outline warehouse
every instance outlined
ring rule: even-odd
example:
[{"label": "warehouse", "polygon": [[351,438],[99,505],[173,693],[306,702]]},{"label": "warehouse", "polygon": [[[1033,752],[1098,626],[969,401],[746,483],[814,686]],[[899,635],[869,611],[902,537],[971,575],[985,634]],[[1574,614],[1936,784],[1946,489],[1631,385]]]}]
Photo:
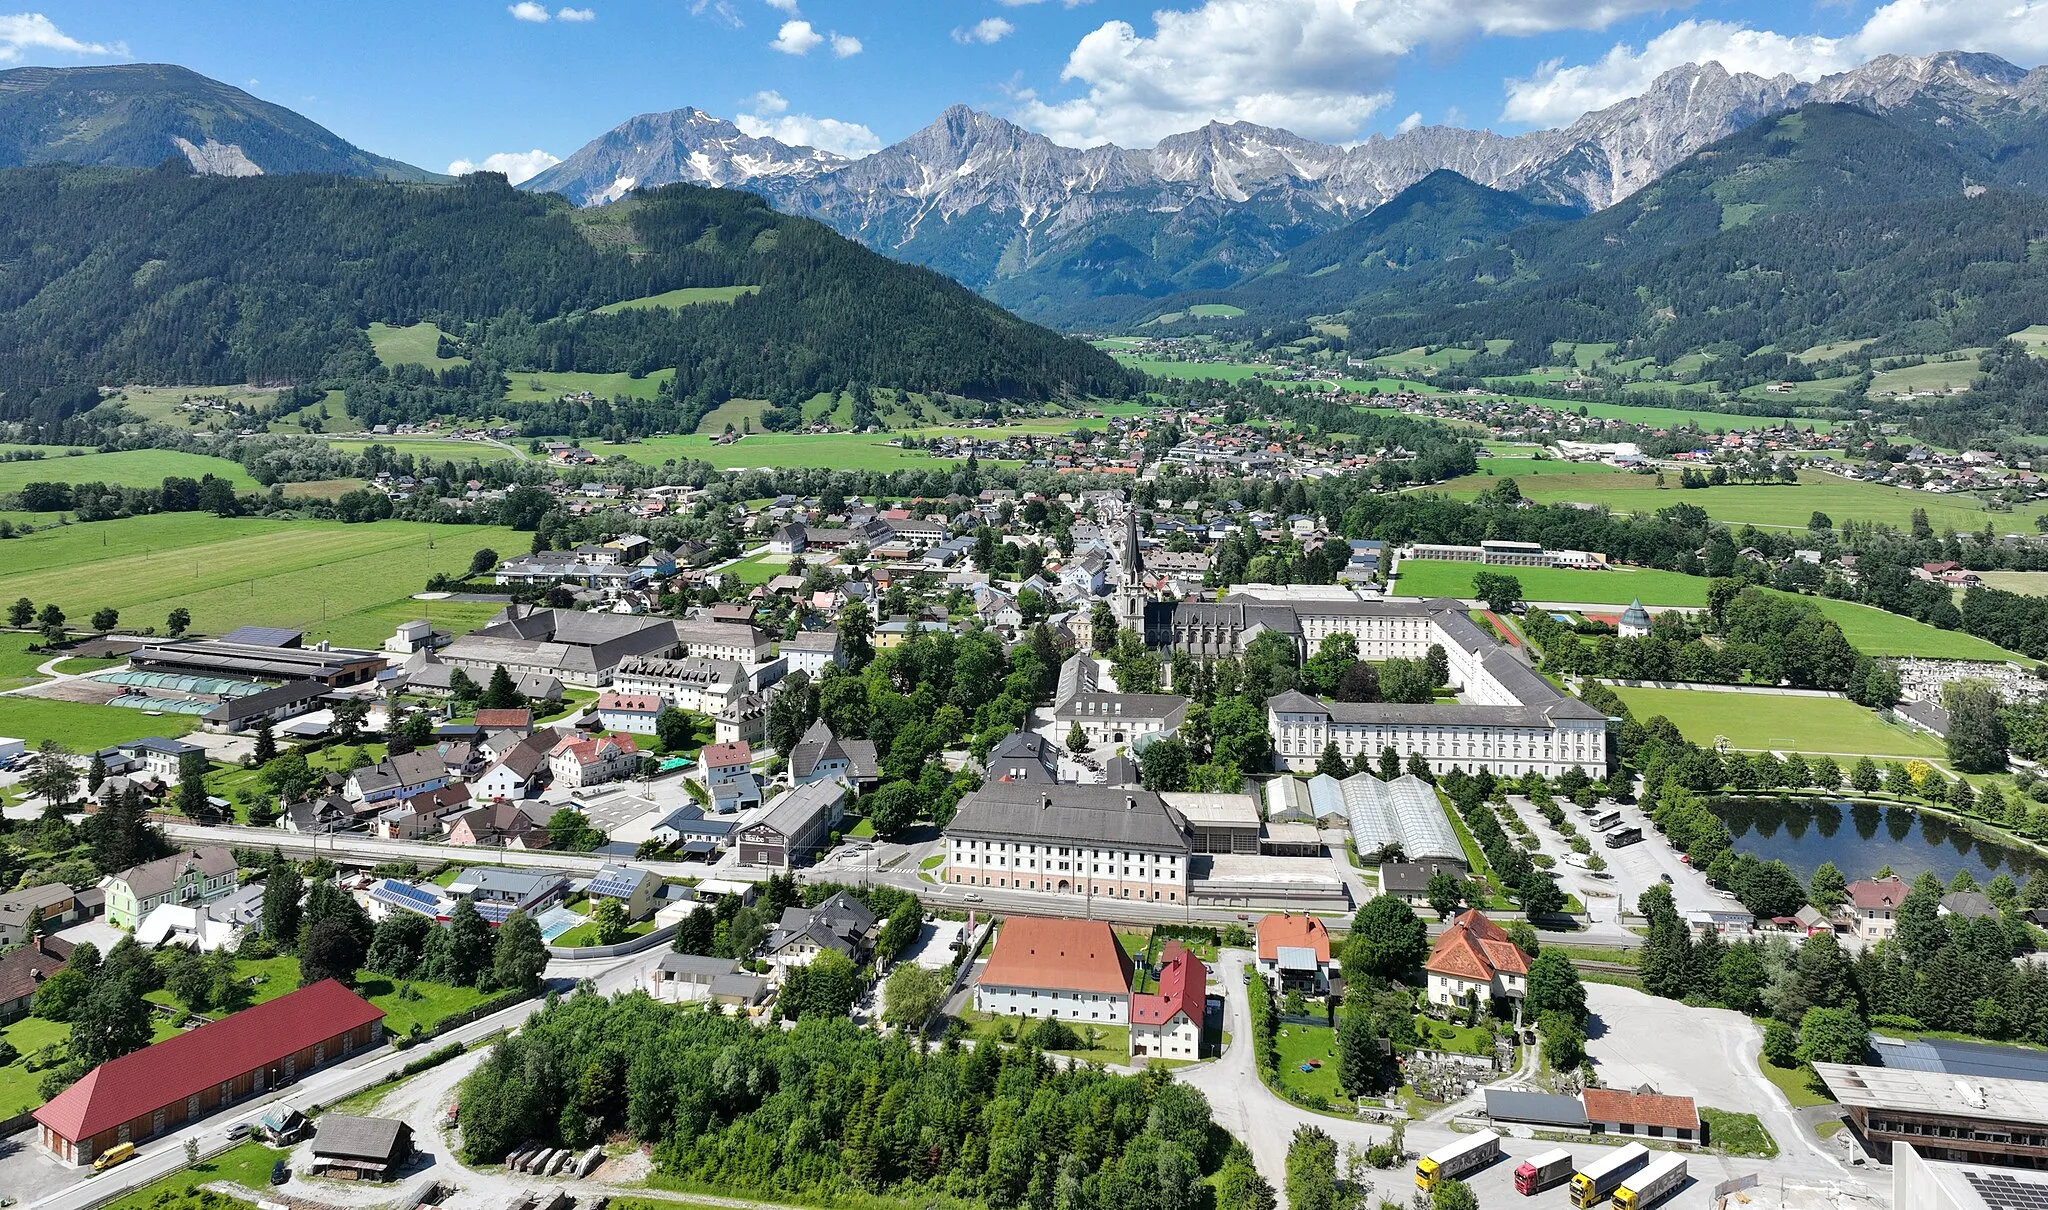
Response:
[{"label": "warehouse", "polygon": [[326,980],[102,1064],[35,1112],[38,1145],[61,1161],[83,1165],[122,1142],[138,1143],[208,1115],[237,1100],[293,1081],[300,1075],[381,1041],[383,1012],[335,980]]},{"label": "warehouse", "polygon": [[1925,1158],[1956,1163],[1984,1163],[2023,1168],[2048,1169],[2048,1083],[2032,1080],[1957,1077],[1946,1074],[1860,1065],[1814,1063],[1813,1068],[1848,1115],[1849,1124],[1866,1150],[1881,1162],[1890,1162],[1896,1143],[1911,1143]]},{"label": "warehouse", "polygon": [[1397,849],[1405,861],[1431,860],[1465,866],[1464,851],[1433,787],[1410,773],[1386,783],[1365,772],[1340,780],[1323,773],[1309,780],[1308,789],[1316,816],[1340,815],[1349,821],[1355,850],[1363,862],[1377,863],[1380,855]]},{"label": "warehouse", "polygon": [[294,636],[290,642],[262,643],[204,639],[149,645],[130,653],[130,668],[145,671],[280,682],[311,681],[332,689],[370,682],[387,664],[384,656],[375,652],[318,646],[310,649],[298,645],[295,632],[281,632]]}]

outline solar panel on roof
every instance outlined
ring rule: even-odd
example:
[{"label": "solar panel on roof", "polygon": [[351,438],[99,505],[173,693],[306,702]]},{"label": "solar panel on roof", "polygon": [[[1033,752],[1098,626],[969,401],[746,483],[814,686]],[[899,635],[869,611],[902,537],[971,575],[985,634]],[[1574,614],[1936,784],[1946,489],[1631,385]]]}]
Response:
[{"label": "solar panel on roof", "polygon": [[1972,1169],[1963,1171],[1964,1178],[1983,1198],[1987,1205],[1995,1210],[2048,1210],[2048,1185],[2032,1180],[2022,1181],[2015,1173],[2004,1171],[1982,1171]]},{"label": "solar panel on roof", "polygon": [[592,896],[626,897],[630,895],[638,884],[638,879],[618,874],[595,877],[587,889],[587,893]]},{"label": "solar panel on roof", "polygon": [[1872,1044],[1883,1066],[1894,1069],[1979,1078],[2048,1081],[2048,1053],[2011,1047],[1940,1040],[1919,1040],[1908,1042],[1877,1040]]}]

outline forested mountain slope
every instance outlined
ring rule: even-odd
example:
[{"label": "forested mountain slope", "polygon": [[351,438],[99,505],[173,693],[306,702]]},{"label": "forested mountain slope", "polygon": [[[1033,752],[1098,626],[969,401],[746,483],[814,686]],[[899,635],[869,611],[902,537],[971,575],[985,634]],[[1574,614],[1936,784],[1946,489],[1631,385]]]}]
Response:
[{"label": "forested mountain slope", "polygon": [[398,180],[446,180],[439,175],[362,150],[296,112],[178,66],[163,64],[123,64],[66,68],[28,67],[0,72],[0,167],[59,162],[100,166],[152,167],[168,159],[183,159],[199,171],[232,176],[293,173],[320,173]]},{"label": "forested mountain slope", "polygon": [[[37,389],[79,384],[295,382],[361,377],[375,364],[363,329],[374,320],[405,325],[429,318],[465,336],[470,379],[523,370],[643,371],[678,366],[675,398],[783,397],[860,383],[992,398],[1046,398],[1063,391],[1122,395],[1134,378],[1100,352],[1014,317],[936,273],[887,260],[810,221],[780,215],[752,194],[679,185],[635,197],[622,207],[579,214],[560,198],[515,191],[497,174],[478,174],[452,186],[402,185],[328,177],[204,178],[169,164],[146,172],[49,166],[0,172],[0,384],[7,414],[20,415]],[[727,303],[594,313],[596,307],[686,287],[756,285],[759,290]]]}]

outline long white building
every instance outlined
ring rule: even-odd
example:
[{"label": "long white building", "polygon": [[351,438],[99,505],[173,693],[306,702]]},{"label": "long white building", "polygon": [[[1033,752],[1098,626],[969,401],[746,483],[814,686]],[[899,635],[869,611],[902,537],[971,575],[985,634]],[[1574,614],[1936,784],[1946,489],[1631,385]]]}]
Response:
[{"label": "long white building", "polygon": [[945,881],[954,885],[1039,892],[1073,901],[1076,907],[1089,897],[1179,903],[1187,897],[1194,843],[1189,823],[1156,793],[1138,788],[993,782],[964,797],[946,830]]}]

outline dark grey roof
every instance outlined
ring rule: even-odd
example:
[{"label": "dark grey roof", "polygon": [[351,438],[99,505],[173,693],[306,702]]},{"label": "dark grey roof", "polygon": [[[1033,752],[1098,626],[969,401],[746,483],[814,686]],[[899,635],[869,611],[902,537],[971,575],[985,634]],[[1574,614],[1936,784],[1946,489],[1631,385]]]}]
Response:
[{"label": "dark grey roof", "polygon": [[160,895],[170,890],[188,867],[194,869],[204,877],[217,877],[234,872],[238,865],[229,849],[222,846],[208,846],[197,848],[133,867],[113,876],[126,884],[138,900]]},{"label": "dark grey roof", "polygon": [[1552,726],[1552,718],[1602,717],[1580,702],[1573,710],[1558,702],[1554,707],[1477,705],[1457,703],[1425,704],[1358,703],[1320,702],[1294,690],[1268,700],[1269,709],[1277,712],[1326,714],[1334,723],[1369,726],[1380,725],[1392,726],[1432,724],[1453,727],[1508,727],[1541,728]]},{"label": "dark grey roof", "polygon": [[836,782],[820,781],[796,788],[784,794],[763,817],[750,826],[767,827],[785,838],[802,837],[811,830],[820,816],[836,807],[844,796],[844,790]]},{"label": "dark grey roof", "polygon": [[1104,763],[1104,784],[1114,787],[1125,786],[1133,786],[1141,784],[1141,774],[1139,765],[1126,754],[1119,752]]},{"label": "dark grey roof", "polygon": [[1567,1095],[1514,1090],[1486,1089],[1485,1094],[1486,1113],[1493,1120],[1582,1129],[1589,1124],[1583,1104],[1578,1098]]},{"label": "dark grey roof", "polygon": [[963,798],[946,835],[1004,840],[1059,839],[1165,852],[1188,853],[1192,847],[1187,822],[1155,793],[1143,789],[1071,785],[1041,786],[994,782]]},{"label": "dark grey roof", "polygon": [[220,642],[271,647],[297,647],[303,642],[303,632],[295,629],[251,625],[236,628],[220,638]]},{"label": "dark grey roof", "polygon": [[1128,694],[1101,692],[1082,692],[1060,702],[1054,712],[1054,719],[1063,723],[1074,720],[1097,719],[1121,719],[1159,724],[1168,729],[1177,727],[1192,699],[1168,694]]},{"label": "dark grey roof", "polygon": [[402,1143],[409,1143],[410,1128],[405,1122],[393,1119],[354,1117],[329,1113],[319,1118],[312,1149],[316,1157],[334,1157],[391,1162],[399,1157]]},{"label": "dark grey roof", "polygon": [[1444,860],[1427,860],[1423,861],[1382,864],[1379,868],[1382,890],[1391,893],[1420,893],[1426,890],[1428,882],[1438,871],[1447,872],[1462,881],[1466,873],[1463,863]]},{"label": "dark grey roof", "polygon": [[2048,1081],[2048,1052],[2001,1045],[1941,1040],[1900,1041],[1879,1038],[1872,1041],[1873,1048],[1884,1067],[1963,1077]]},{"label": "dark grey roof", "polygon": [[325,686],[315,681],[296,681],[264,689],[256,694],[228,698],[204,715],[208,722],[231,725],[284,706],[294,705],[324,697],[329,691]]},{"label": "dark grey roof", "polygon": [[733,959],[671,952],[663,955],[658,964],[658,969],[666,973],[682,975],[697,975],[714,977],[732,973],[737,970],[737,961]]}]

